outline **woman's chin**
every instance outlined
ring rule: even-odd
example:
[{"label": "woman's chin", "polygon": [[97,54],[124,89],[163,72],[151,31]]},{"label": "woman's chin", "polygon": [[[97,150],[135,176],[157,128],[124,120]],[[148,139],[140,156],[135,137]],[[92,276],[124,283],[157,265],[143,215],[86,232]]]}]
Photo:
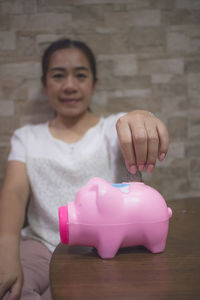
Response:
[{"label": "woman's chin", "polygon": [[56,115],[60,115],[63,118],[76,118],[80,117],[86,113],[88,113],[88,108],[84,109],[85,110],[81,109],[69,108],[71,109],[66,109],[56,113],[58,114]]}]

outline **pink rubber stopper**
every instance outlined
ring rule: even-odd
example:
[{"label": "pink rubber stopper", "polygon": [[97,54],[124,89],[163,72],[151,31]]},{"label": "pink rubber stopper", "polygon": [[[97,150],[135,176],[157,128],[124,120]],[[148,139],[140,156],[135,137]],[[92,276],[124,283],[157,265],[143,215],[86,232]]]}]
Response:
[{"label": "pink rubber stopper", "polygon": [[59,208],[59,225],[60,237],[62,244],[68,244],[69,242],[69,238],[68,221],[68,210],[67,206],[63,206]]}]

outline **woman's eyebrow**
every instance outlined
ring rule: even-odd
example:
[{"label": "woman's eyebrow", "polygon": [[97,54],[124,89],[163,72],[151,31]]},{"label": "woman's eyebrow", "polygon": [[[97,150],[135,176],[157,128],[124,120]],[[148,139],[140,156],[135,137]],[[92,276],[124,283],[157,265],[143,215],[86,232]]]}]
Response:
[{"label": "woman's eyebrow", "polygon": [[[52,67],[49,71],[49,72],[60,71],[65,72],[66,70],[66,68],[62,67]],[[84,71],[89,72],[89,68],[84,66],[78,66],[74,68],[76,71]]]},{"label": "woman's eyebrow", "polygon": [[74,68],[78,71],[82,71],[80,70],[85,71],[89,72],[89,68],[84,66],[79,66]]},{"label": "woman's eyebrow", "polygon": [[65,68],[61,67],[54,67],[50,68],[49,72],[60,71],[64,72],[67,70]]}]

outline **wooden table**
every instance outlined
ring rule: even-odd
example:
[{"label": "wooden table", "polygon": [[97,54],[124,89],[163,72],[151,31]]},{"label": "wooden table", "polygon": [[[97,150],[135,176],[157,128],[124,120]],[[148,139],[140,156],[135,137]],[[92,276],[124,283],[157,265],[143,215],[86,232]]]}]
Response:
[{"label": "wooden table", "polygon": [[187,199],[183,200],[169,201],[167,205],[173,209],[173,216],[170,220],[170,227],[165,252],[158,254],[152,254],[143,247],[121,248],[113,260],[104,260],[98,257],[96,250],[90,247],[70,246],[59,244],[52,256],[50,267],[50,276],[51,288],[54,300],[84,300],[88,299],[103,300],[162,300],[196,300],[200,299],[200,199]]}]

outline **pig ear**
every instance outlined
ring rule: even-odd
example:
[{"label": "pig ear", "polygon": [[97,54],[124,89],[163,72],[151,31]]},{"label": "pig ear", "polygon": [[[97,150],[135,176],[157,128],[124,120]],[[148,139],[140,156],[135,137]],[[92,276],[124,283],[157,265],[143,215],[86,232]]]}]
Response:
[{"label": "pig ear", "polygon": [[103,182],[101,182],[97,183],[94,187],[95,192],[96,190],[96,202],[100,213],[104,214],[108,214],[112,213],[112,214],[117,210],[115,209],[119,210],[122,206],[123,201],[122,196],[122,195],[117,188],[112,187],[112,185],[105,181]]},{"label": "pig ear", "polygon": [[106,193],[106,192],[110,185],[107,181],[101,178],[95,177],[96,178],[92,178],[88,183],[89,189],[91,191],[95,191],[96,195],[96,199],[98,199],[99,195]]},{"label": "pig ear", "polygon": [[94,190],[96,191],[96,186],[101,182],[107,182],[104,179],[96,177],[95,177],[91,179],[83,186],[81,188],[79,191],[80,192],[84,194],[84,193]]}]

